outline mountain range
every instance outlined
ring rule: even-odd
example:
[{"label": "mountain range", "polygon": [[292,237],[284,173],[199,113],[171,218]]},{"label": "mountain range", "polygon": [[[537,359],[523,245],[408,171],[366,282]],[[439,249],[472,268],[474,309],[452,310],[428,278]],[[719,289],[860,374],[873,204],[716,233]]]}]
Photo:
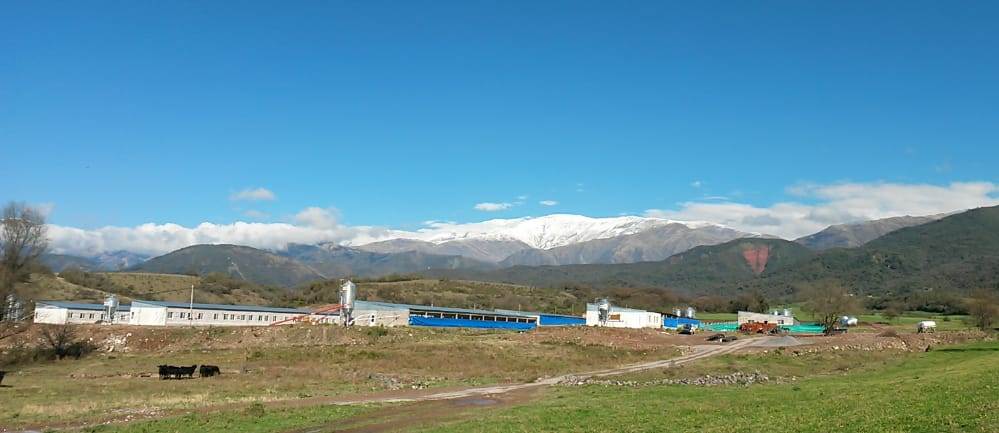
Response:
[{"label": "mountain range", "polygon": [[[489,271],[434,271],[435,276],[553,287],[566,286],[664,288],[683,294],[716,294],[729,296],[751,290],[756,290],[779,297],[824,284],[839,284],[858,294],[885,296],[897,296],[914,293],[966,293],[976,288],[999,289],[999,207],[987,207],[939,218],[931,218],[930,222],[898,229],[856,247],[829,248],[822,250],[811,249],[801,243],[779,239],[743,238],[717,245],[699,246],[661,261],[624,264],[600,264],[557,266],[519,266]],[[836,242],[857,241],[852,234]],[[844,233],[838,228],[828,233]],[[859,233],[872,233],[872,228]]]},{"label": "mountain range", "polygon": [[[268,251],[236,245],[194,245],[152,259],[122,251],[89,258],[53,254],[44,257],[44,262],[57,272],[70,266],[93,271],[122,270],[191,274],[221,273],[266,285],[291,286],[318,279],[345,277],[378,277],[395,274],[429,274],[456,275],[506,280],[506,275],[516,274],[511,281],[544,284],[559,282],[594,283],[601,281],[657,286],[667,281],[663,275],[683,275],[685,271],[663,271],[650,263],[688,263],[711,246],[725,247],[733,242],[754,242],[769,246],[771,252],[769,265],[760,271],[769,273],[784,260],[784,256],[803,257],[812,251],[856,247],[898,229],[935,220],[940,217],[899,217],[830,227],[823,231],[791,242],[756,233],[747,233],[716,224],[681,222],[663,219],[634,217],[591,218],[574,215],[550,215],[545,217],[487,221],[479,224],[462,225],[460,230],[439,229],[418,239],[398,238],[357,246],[322,243],[314,245],[290,244],[280,250]],[[585,277],[605,274],[605,266],[613,277]]]}]

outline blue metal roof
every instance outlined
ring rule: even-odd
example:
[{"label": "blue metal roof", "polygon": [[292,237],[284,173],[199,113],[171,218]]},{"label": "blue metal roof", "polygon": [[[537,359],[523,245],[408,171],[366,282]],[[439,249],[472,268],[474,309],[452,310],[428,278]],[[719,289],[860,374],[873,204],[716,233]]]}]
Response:
[{"label": "blue metal roof", "polygon": [[372,301],[365,301],[363,302],[391,307],[398,309],[403,309],[425,311],[483,315],[511,317],[525,317],[529,315],[520,313],[507,313],[495,310],[470,309],[446,307],[391,303]]},{"label": "blue metal roof", "polygon": [[510,314],[525,316],[541,316],[552,317],[577,318],[583,318],[583,316],[572,315],[551,313],[535,312],[522,311],[514,310],[496,309],[493,311]]},{"label": "blue metal roof", "polygon": [[[105,311],[106,307],[102,304],[83,303],[62,301],[36,301],[36,306],[45,306],[78,310]],[[126,304],[119,304],[117,311],[122,312],[129,311],[130,307]]]},{"label": "blue metal roof", "polygon": [[295,308],[275,307],[240,305],[212,304],[196,303],[192,304],[184,302],[134,300],[131,305],[139,306],[141,304],[172,308],[180,308],[184,309],[193,307],[198,309],[234,311],[253,312],[288,313],[297,314],[304,314],[311,313],[312,310]]}]

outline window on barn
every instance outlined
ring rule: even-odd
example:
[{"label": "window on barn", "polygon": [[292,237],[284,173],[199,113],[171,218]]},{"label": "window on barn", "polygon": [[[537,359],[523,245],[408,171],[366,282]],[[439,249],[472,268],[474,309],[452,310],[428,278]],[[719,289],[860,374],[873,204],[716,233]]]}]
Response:
[{"label": "window on barn", "polygon": [[167,314],[167,318],[170,319],[172,319],[173,318],[173,314],[175,313],[172,312],[168,312]]},{"label": "window on barn", "polygon": [[218,315],[219,314],[215,313],[213,315],[213,320],[218,320]]},{"label": "window on barn", "polygon": [[203,313],[198,313],[197,319],[200,320],[203,318]]},{"label": "window on barn", "polygon": [[223,320],[228,320],[228,314],[223,314]]}]

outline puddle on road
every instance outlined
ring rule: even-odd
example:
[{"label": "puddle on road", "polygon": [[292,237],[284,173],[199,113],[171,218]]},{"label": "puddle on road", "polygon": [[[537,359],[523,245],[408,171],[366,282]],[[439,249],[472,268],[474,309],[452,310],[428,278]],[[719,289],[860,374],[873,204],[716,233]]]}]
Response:
[{"label": "puddle on road", "polygon": [[498,400],[489,398],[464,398],[462,399],[452,400],[451,404],[455,406],[489,406],[498,404],[500,402]]}]

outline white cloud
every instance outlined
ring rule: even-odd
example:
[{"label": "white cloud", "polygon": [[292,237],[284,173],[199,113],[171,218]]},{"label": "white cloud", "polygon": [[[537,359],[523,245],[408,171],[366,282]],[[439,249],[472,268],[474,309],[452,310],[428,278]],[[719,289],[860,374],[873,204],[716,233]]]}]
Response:
[{"label": "white cloud", "polygon": [[491,212],[506,210],[514,206],[514,204],[505,202],[501,203],[487,202],[482,202],[484,203],[479,203],[474,206],[475,210]]},{"label": "white cloud", "polygon": [[543,201],[539,201],[539,204],[543,206],[555,206],[559,204],[559,202],[554,200],[541,200]]},{"label": "white cloud", "polygon": [[692,187],[695,188],[699,188],[702,186],[702,182],[700,180],[696,180],[690,183],[691,188]]},{"label": "white cloud", "polygon": [[195,244],[235,244],[274,250],[284,249],[288,243],[312,244],[322,242],[333,242],[351,244],[361,244],[395,237],[394,232],[383,228],[361,226],[357,227],[334,226],[326,228],[308,227],[284,223],[258,223],[236,222],[229,224],[202,223],[194,227],[186,227],[176,224],[158,224],[148,223],[133,227],[106,227],[89,230],[53,225],[49,225],[50,247],[54,253],[90,256],[110,251],[123,250],[152,255],[158,255]]},{"label": "white cloud", "polygon": [[294,216],[294,221],[300,225],[307,227],[326,230],[336,228],[338,225],[337,221],[339,212],[333,208],[307,207]]},{"label": "white cloud", "polygon": [[229,199],[232,201],[272,201],[277,199],[276,195],[271,191],[265,188],[259,187],[261,188],[248,188],[230,195]]},{"label": "white cloud", "polygon": [[803,202],[780,202],[764,207],[732,202],[682,202],[679,209],[650,209],[644,213],[648,216],[683,220],[708,221],[722,224],[741,230],[770,234],[792,239],[817,232],[831,225],[906,215],[920,216],[944,213],[972,208],[999,204],[999,185],[988,182],[957,182],[944,186],[921,184],[876,183],[844,183],[827,185],[801,184],[788,188],[787,193],[800,198]]}]

